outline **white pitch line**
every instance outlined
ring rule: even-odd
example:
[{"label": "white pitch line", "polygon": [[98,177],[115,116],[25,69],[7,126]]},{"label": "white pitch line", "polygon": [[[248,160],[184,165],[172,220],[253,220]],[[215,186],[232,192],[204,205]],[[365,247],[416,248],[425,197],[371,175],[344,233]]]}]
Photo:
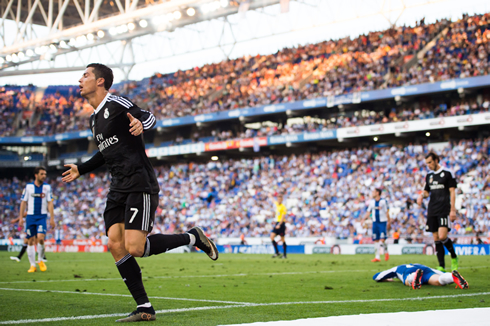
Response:
[{"label": "white pitch line", "polygon": [[[4,288],[0,288],[0,290],[11,291],[35,292],[48,293],[53,293],[76,294],[92,295],[101,296],[125,297],[132,297],[132,295],[119,294],[105,293],[97,293],[87,292],[69,291],[50,290],[34,289],[20,289]],[[195,299],[184,298],[164,297],[155,297],[153,296],[148,298],[153,299],[173,300],[182,301],[190,301],[201,302],[222,303],[242,305],[250,304],[245,302],[223,301],[219,300]]]},{"label": "white pitch line", "polygon": [[110,278],[90,279],[85,279],[79,278],[81,279],[58,280],[40,280],[20,281],[8,281],[0,282],[0,284],[13,284],[32,283],[32,284],[39,283],[43,283],[64,282],[71,282],[92,281],[110,281],[123,280],[120,278]]},{"label": "white pitch line", "polygon": [[[193,278],[235,277],[256,276],[265,276],[298,275],[315,274],[338,273],[345,273],[352,272],[350,273],[365,272],[379,272],[379,269],[370,269],[368,270],[341,270],[319,271],[297,272],[285,272],[277,273],[273,272],[267,273],[252,273],[226,274],[204,275],[193,275],[171,276],[145,276],[142,278],[146,280],[157,279],[170,279]],[[117,281],[122,279],[120,278],[108,278],[86,279],[81,278],[79,279],[57,280],[41,280],[19,281],[6,281],[0,282],[0,284],[10,284],[33,283],[44,283],[63,282],[67,282],[112,281]],[[461,267],[458,269],[468,269],[483,268],[487,268],[490,266],[469,266],[467,267]]]},{"label": "white pitch line", "polygon": [[[266,276],[271,275],[275,276],[286,275],[301,275],[306,274],[329,273],[333,273],[360,272],[379,271],[377,270],[343,270],[339,271],[320,271],[298,272],[289,272],[277,273],[273,272],[269,273],[252,273],[226,274],[204,275],[194,275],[172,276],[154,276],[148,277],[144,276],[143,279],[147,280],[156,279],[170,279],[191,278],[195,278],[234,277],[257,276]],[[83,279],[78,279],[61,280],[57,280],[15,281],[9,281],[0,282],[0,284],[9,284],[32,283],[41,283],[64,282],[69,282],[92,281],[110,281],[121,280],[121,278],[111,278],[89,279]]]},{"label": "white pitch line", "polygon": [[[309,302],[305,301],[293,302],[263,303],[252,303],[240,305],[215,306],[201,307],[160,310],[156,311],[157,313],[162,314],[195,311],[222,309],[228,309],[249,307],[270,306],[292,305],[313,304],[333,304],[356,303],[385,302],[394,301],[400,301],[409,300],[413,301],[418,300],[422,301],[425,300],[450,298],[467,297],[483,295],[490,295],[490,292],[483,292],[479,293],[473,293],[453,295],[449,295],[426,297],[403,298],[381,299],[357,300],[327,301],[313,301]],[[55,322],[72,320],[95,319],[111,317],[116,317],[125,316],[128,314],[119,314],[89,315],[84,316],[62,317],[39,319],[29,319],[5,321],[0,322],[0,324],[21,324],[47,322]]]}]

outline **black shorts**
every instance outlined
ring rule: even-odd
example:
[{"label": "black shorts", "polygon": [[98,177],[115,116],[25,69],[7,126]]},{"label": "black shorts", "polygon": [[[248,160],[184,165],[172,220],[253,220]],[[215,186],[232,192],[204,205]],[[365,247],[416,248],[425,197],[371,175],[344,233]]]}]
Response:
[{"label": "black shorts", "polygon": [[434,232],[438,232],[439,228],[442,227],[447,227],[449,232],[451,229],[449,226],[449,218],[446,214],[442,216],[431,216],[427,217],[426,231],[434,233]]},{"label": "black shorts", "polygon": [[[275,233],[277,235],[284,236],[285,234],[286,227],[284,222],[282,223],[276,222],[276,224],[274,228],[271,233]],[[279,228],[279,229],[276,228],[280,227]]]},{"label": "black shorts", "polygon": [[106,234],[111,226],[117,223],[125,222],[125,230],[141,230],[151,232],[153,227],[155,214],[158,204],[158,194],[150,194],[141,192],[133,193],[123,193],[110,191],[107,197],[107,202],[104,214],[104,218],[106,229]]}]

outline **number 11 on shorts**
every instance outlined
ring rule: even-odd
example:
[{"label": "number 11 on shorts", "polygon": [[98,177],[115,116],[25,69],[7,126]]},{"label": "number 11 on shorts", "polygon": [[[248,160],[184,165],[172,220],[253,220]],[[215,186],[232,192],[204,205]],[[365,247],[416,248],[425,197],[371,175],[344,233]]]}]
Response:
[{"label": "number 11 on shorts", "polygon": [[448,226],[448,218],[441,218],[441,226]]},{"label": "number 11 on shorts", "polygon": [[130,208],[131,211],[133,211],[133,214],[129,222],[130,223],[132,223],[138,212],[138,209],[136,208]]}]

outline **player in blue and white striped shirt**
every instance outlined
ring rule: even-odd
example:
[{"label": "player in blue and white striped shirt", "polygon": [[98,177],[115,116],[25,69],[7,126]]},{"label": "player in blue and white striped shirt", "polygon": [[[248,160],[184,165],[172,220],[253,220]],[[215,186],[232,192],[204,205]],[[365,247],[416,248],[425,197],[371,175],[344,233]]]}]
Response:
[{"label": "player in blue and white striped shirt", "polygon": [[377,188],[373,190],[372,197],[368,205],[367,211],[363,221],[371,215],[372,221],[372,238],[375,243],[375,257],[372,262],[380,262],[380,242],[383,247],[386,261],[389,259],[388,249],[385,241],[387,237],[387,231],[390,227],[390,223],[389,208],[388,203],[386,199],[380,197],[382,190]]},{"label": "player in blue and white striped shirt", "polygon": [[28,245],[27,252],[30,264],[29,273],[36,272],[35,250],[34,246],[36,242],[36,236],[38,241],[38,264],[41,271],[46,271],[47,267],[42,260],[45,248],[44,242],[47,226],[46,222],[48,213],[50,214],[50,227],[55,228],[54,215],[54,210],[51,186],[44,183],[47,175],[45,167],[36,167],[34,171],[35,181],[26,185],[22,195],[19,216],[19,226],[22,227],[24,214],[27,205],[26,226],[26,237],[28,240]]},{"label": "player in blue and white striped shirt", "polygon": [[403,285],[410,286],[414,289],[420,289],[423,283],[435,286],[441,286],[454,283],[461,289],[468,289],[469,286],[466,280],[461,276],[457,270],[455,270],[451,273],[447,273],[419,264],[407,264],[405,265],[400,265],[384,271],[375,274],[372,279],[378,282],[392,281],[396,278],[402,281]]}]

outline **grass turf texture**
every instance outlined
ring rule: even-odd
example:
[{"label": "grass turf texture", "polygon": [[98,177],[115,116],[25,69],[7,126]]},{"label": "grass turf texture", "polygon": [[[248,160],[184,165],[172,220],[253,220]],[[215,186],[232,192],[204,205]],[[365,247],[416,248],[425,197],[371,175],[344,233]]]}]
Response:
[{"label": "grass turf texture", "polygon": [[[356,314],[482,307],[490,307],[490,256],[460,256],[460,271],[470,285],[470,290],[455,289],[453,284],[444,287],[422,286],[422,290],[413,290],[400,282],[376,283],[371,278],[377,272],[400,264],[419,263],[435,268],[436,256],[408,255],[392,256],[388,262],[371,263],[371,255],[289,255],[287,260],[273,259],[268,255],[222,254],[216,263],[203,254],[166,254],[138,260],[141,267],[147,292],[156,310],[183,310],[158,313],[154,324],[177,325],[213,325],[296,319]],[[28,274],[28,261],[26,256],[20,263],[9,260],[11,253],[0,252],[0,322],[28,319],[40,319],[90,315],[127,314],[135,309],[135,304],[119,274],[109,253],[48,253],[47,271]],[[121,317],[107,317],[82,320],[55,320],[45,324],[58,325],[106,325]],[[198,300],[214,300],[231,302],[215,302],[176,300],[176,298]],[[459,295],[455,297],[431,299],[432,296]],[[260,303],[265,304],[248,306],[229,303]],[[364,302],[341,302],[350,300],[367,300]],[[464,294],[477,294],[473,296],[459,296]],[[208,307],[223,307],[215,310]],[[446,255],[448,267],[450,262]]]}]

